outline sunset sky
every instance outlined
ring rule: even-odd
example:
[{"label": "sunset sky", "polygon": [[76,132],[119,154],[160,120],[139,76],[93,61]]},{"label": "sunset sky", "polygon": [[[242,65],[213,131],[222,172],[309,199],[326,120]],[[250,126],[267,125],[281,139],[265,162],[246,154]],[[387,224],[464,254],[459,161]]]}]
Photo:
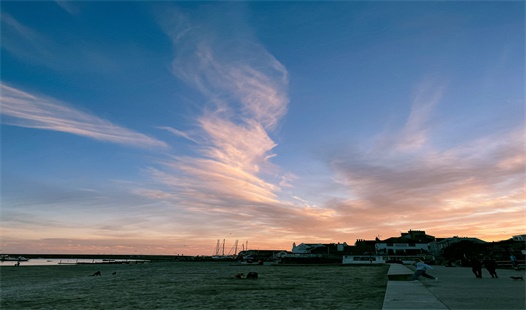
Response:
[{"label": "sunset sky", "polygon": [[248,241],[249,249],[291,249],[293,243],[332,243],[394,237],[413,228],[437,237],[467,236],[495,242],[526,233],[525,208],[525,3],[521,1],[351,2],[72,2],[1,2],[1,253],[64,253],[213,255],[217,240],[226,240],[226,248]]}]

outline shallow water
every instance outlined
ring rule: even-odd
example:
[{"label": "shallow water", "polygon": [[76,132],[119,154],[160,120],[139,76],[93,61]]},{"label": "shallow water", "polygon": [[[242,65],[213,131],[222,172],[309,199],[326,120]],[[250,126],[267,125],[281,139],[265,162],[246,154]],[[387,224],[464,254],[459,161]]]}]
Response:
[{"label": "shallow water", "polygon": [[[233,266],[223,262],[175,263],[155,263],[131,265],[70,265],[9,267],[5,266],[0,268],[0,309],[199,309],[381,309],[387,283],[387,266]],[[259,272],[258,280],[242,279],[233,279],[233,275],[240,272],[247,273],[251,271]],[[102,276],[90,276],[96,271],[101,271]]]}]

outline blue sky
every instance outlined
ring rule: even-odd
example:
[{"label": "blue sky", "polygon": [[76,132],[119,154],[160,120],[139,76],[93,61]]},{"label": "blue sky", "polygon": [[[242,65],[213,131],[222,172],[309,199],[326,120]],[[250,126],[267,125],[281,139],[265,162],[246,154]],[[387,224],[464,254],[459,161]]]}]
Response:
[{"label": "blue sky", "polygon": [[213,254],[217,238],[248,243],[251,249],[290,249],[292,242],[353,242],[359,238],[390,237],[411,229],[422,229],[437,237],[474,236],[488,241],[506,239],[525,232],[524,78],[525,12],[523,1],[349,2],[45,2],[3,2],[1,9],[1,124],[2,168],[1,250],[5,253],[82,253]]}]

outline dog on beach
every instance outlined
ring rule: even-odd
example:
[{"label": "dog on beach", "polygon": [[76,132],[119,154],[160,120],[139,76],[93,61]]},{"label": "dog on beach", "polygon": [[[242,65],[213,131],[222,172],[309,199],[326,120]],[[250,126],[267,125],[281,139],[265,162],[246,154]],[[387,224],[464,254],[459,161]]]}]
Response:
[{"label": "dog on beach", "polygon": [[98,271],[96,272],[91,276],[101,276],[101,272],[100,271]]},{"label": "dog on beach", "polygon": [[524,280],[523,277],[524,276],[512,276],[510,277],[514,280]]}]

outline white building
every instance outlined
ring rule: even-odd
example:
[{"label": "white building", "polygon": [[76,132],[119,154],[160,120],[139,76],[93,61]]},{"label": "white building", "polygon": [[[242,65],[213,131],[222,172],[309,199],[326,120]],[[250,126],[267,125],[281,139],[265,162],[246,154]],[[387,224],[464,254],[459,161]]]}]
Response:
[{"label": "white building", "polygon": [[312,253],[313,250],[317,248],[321,248],[326,246],[322,244],[308,244],[302,243],[296,246],[296,243],[293,243],[292,251],[290,251],[294,254],[307,254]]},{"label": "white building", "polygon": [[430,243],[429,242],[429,246],[430,252],[434,255],[439,255],[443,253],[444,249],[454,244],[458,243],[462,241],[467,241],[480,244],[487,242],[477,238],[463,237],[453,236],[455,237],[444,238],[440,238],[435,240]]},{"label": "white building", "polygon": [[340,243],[334,244],[336,243],[324,244],[319,243],[317,244],[308,244],[302,243],[298,245],[295,243],[293,243],[292,250],[291,252],[294,254],[307,254],[318,253],[316,254],[324,253],[328,254],[331,253],[335,253],[342,252],[348,247],[347,243],[343,242],[344,243]]},{"label": "white building", "polygon": [[416,243],[410,242],[406,243],[390,242],[378,242],[375,247],[378,254],[412,254],[429,253],[429,245],[426,243]]},{"label": "white building", "polygon": [[425,231],[415,230],[411,230],[406,233],[401,233],[401,237],[397,237],[391,238],[381,241],[378,240],[375,246],[377,254],[396,255],[413,255],[429,253],[430,249],[429,247],[429,243],[436,239],[435,237],[425,234]]},{"label": "white building", "polygon": [[513,241],[526,241],[526,234],[522,234],[524,235],[517,235],[512,237]]}]

